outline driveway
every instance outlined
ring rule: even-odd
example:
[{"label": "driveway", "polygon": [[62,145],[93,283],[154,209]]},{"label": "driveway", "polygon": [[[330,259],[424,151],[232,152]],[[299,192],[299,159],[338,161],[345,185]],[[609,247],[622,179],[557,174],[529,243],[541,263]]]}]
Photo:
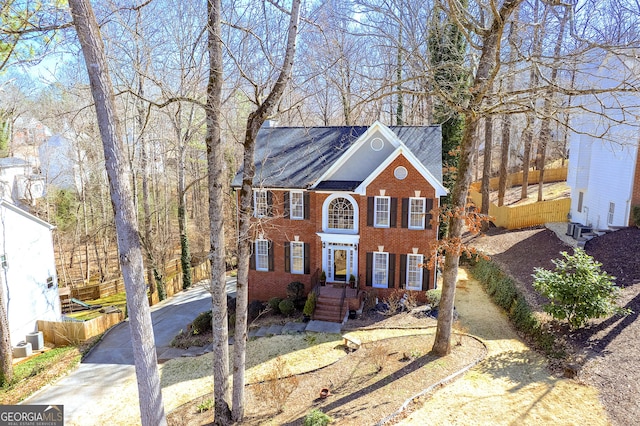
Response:
[{"label": "driveway", "polygon": [[[136,380],[130,336],[129,323],[123,322],[112,328],[75,370],[56,382],[44,388],[22,403],[30,405],[49,405],[62,404],[64,408],[65,425],[92,425],[91,419],[92,405],[109,405],[111,401],[117,401],[123,392],[129,392]],[[196,285],[194,287],[156,305],[151,308],[151,312],[157,355],[161,354],[168,349],[174,336],[187,326],[199,313],[211,308],[211,298],[204,286]],[[227,294],[235,295],[235,278],[227,278]],[[138,407],[113,406],[114,414],[123,410],[138,410]]]}]

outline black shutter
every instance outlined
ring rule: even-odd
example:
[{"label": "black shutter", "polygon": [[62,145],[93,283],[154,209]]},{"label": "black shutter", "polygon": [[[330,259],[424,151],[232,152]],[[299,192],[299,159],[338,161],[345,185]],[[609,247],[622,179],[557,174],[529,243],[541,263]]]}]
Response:
[{"label": "black shutter", "polygon": [[272,217],[273,215],[273,192],[271,191],[267,191],[267,216]]},{"label": "black shutter", "polygon": [[268,244],[268,270],[270,271],[274,271],[274,252],[273,241],[269,241]]},{"label": "black shutter", "polygon": [[284,218],[289,218],[290,216],[290,195],[289,191],[285,191],[283,196],[284,200],[284,205],[283,214]]},{"label": "black shutter", "polygon": [[310,197],[308,192],[303,192],[303,199],[304,219],[306,219],[306,220],[310,219],[310,207],[309,203]]},{"label": "black shutter", "polygon": [[395,288],[395,266],[396,255],[390,253],[388,256],[388,288]]},{"label": "black shutter", "polygon": [[430,284],[430,271],[424,264],[423,271],[422,290],[424,291],[429,290]]},{"label": "black shutter", "polygon": [[290,243],[291,242],[287,241],[284,244],[284,261],[285,259],[284,268],[285,272],[290,272],[290,267],[291,261],[290,263],[291,258],[290,253]]},{"label": "black shutter", "polygon": [[409,204],[409,200],[408,198],[404,198],[402,199],[401,220],[401,227],[404,228],[408,228],[408,220]]},{"label": "black shutter", "polygon": [[367,197],[367,226],[374,226],[374,217],[375,201],[375,197]]},{"label": "black shutter", "polygon": [[431,211],[433,208],[434,203],[434,199],[426,199],[426,207],[425,212],[426,210],[425,221],[425,225],[426,229],[431,229],[432,227],[431,222],[432,216]]},{"label": "black shutter", "polygon": [[407,259],[407,255],[405,254],[400,254],[400,274],[399,278],[400,282],[400,288],[405,288],[406,286],[406,273]]},{"label": "black shutter", "polygon": [[396,198],[391,198],[390,207],[390,227],[394,228],[397,227],[397,217],[398,199]]},{"label": "black shutter", "polygon": [[308,243],[304,243],[304,274],[310,274],[310,244]]},{"label": "black shutter", "polygon": [[366,255],[366,286],[372,287],[372,277],[373,257],[373,253],[371,252],[367,252]]},{"label": "black shutter", "polygon": [[255,242],[252,242],[253,250],[253,252],[250,257],[249,267],[251,270],[255,270],[256,268],[256,257]]}]

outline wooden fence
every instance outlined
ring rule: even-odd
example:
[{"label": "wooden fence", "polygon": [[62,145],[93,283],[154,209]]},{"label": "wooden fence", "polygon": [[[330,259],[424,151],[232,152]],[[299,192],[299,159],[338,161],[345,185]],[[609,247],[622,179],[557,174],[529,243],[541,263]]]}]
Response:
[{"label": "wooden fence", "polygon": [[[96,284],[83,285],[84,283],[71,285],[71,297],[84,301],[97,299],[110,296],[125,291],[124,283],[122,277]],[[168,298],[182,290],[182,270],[179,258],[171,261],[166,265],[165,272],[165,289]],[[210,278],[210,266],[208,260],[192,268],[192,282],[195,283]]]},{"label": "wooden fence", "polygon": [[38,330],[43,332],[43,336],[45,341],[53,343],[57,346],[62,346],[72,344],[77,344],[85,341],[104,332],[109,328],[119,323],[124,320],[124,313],[119,312],[104,314],[91,320],[83,321],[68,321],[60,322],[37,320]]},{"label": "wooden fence", "polygon": [[[493,222],[496,226],[511,229],[516,229],[544,224],[550,222],[566,222],[572,201],[568,198],[526,204],[519,206],[504,206],[498,207],[495,203],[490,203],[488,215],[493,217]],[[566,180],[567,168],[545,170],[544,182],[560,182]],[[470,186],[469,197],[479,209],[482,205],[482,198],[480,192],[480,182],[475,182]],[[507,180],[508,186],[518,186],[522,184],[522,172],[509,175]],[[539,171],[529,171],[528,184],[537,184],[539,179]],[[489,186],[493,190],[497,189],[498,178],[492,178]]]}]

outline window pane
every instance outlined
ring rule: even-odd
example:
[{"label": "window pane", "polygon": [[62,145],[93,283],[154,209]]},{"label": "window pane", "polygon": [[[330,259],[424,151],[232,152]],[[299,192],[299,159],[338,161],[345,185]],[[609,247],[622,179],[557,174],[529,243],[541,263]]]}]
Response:
[{"label": "window pane", "polygon": [[389,225],[390,201],[390,197],[375,197],[375,226],[386,227],[390,226]]},{"label": "window pane", "polygon": [[304,243],[300,242],[291,242],[291,273],[304,273]]},{"label": "window pane", "polygon": [[268,271],[268,240],[257,240],[255,249],[256,251],[256,270]]},{"label": "window pane", "polygon": [[346,198],[337,198],[332,200],[328,209],[328,227],[332,229],[354,229],[354,210],[352,205]]},{"label": "window pane", "polygon": [[255,216],[259,217],[266,216],[268,211],[267,192],[264,190],[258,190],[254,192],[255,196]]},{"label": "window pane", "polygon": [[379,287],[388,287],[388,253],[381,253],[377,252],[373,254],[373,285]]},{"label": "window pane", "polygon": [[290,192],[290,217],[293,219],[303,219],[304,215],[303,196],[303,192]]},{"label": "window pane", "polygon": [[410,198],[409,203],[410,203],[409,220],[409,227],[412,228],[423,229],[425,226],[425,198]]},{"label": "window pane", "polygon": [[421,266],[423,262],[423,255],[409,254],[407,257],[407,289],[415,289],[419,290],[422,286],[422,278],[423,270]]}]

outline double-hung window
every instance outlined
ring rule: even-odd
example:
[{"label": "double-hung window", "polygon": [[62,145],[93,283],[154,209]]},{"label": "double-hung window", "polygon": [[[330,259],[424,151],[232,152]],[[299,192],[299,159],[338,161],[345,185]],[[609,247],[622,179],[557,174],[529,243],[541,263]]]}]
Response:
[{"label": "double-hung window", "polygon": [[372,286],[380,288],[387,288],[389,281],[389,253],[383,252],[373,252]]},{"label": "double-hung window", "polygon": [[375,227],[390,227],[390,212],[391,198],[387,196],[376,196],[375,200],[374,221]]},{"label": "double-hung window", "polygon": [[409,212],[408,225],[409,229],[425,229],[426,199],[417,197],[410,197],[409,200]]},{"label": "double-hung window", "polygon": [[289,199],[290,203],[290,214],[290,219],[300,220],[304,219],[304,199],[302,191],[291,191]]},{"label": "double-hung window", "polygon": [[406,286],[407,290],[422,290],[423,273],[423,269],[422,265],[424,259],[422,254],[407,254],[406,277]]},{"label": "double-hung window", "polygon": [[608,217],[608,221],[606,222],[610,225],[612,225],[614,220],[615,207],[615,203],[611,202],[609,204]]},{"label": "double-hung window", "polygon": [[269,241],[265,239],[259,239],[255,241],[255,260],[256,270],[261,271],[269,271]]},{"label": "double-hung window", "polygon": [[266,190],[254,190],[253,195],[254,193],[254,217],[263,217],[268,215],[268,195]]},{"label": "double-hung window", "polygon": [[291,273],[298,274],[304,274],[304,243],[296,241],[290,243],[291,257]]}]

